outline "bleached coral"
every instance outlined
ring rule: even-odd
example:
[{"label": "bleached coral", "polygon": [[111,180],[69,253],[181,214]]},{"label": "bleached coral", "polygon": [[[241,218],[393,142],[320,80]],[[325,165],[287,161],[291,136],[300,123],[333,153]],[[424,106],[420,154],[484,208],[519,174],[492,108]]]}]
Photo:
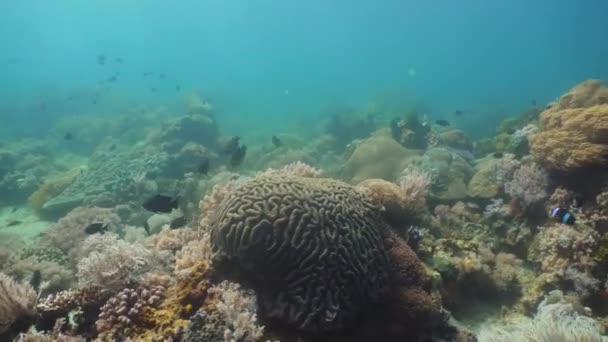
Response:
[{"label": "bleached coral", "polygon": [[537,260],[541,262],[541,268],[543,272],[554,273],[560,273],[569,266],[576,265],[581,269],[586,269],[594,265],[591,254],[599,239],[598,233],[587,227],[582,226],[580,227],[563,224],[555,224],[545,227],[539,227],[539,232],[536,238],[538,243],[533,245]]},{"label": "bleached coral", "polygon": [[251,342],[258,341],[263,335],[263,326],[258,325],[256,311],[256,301],[254,295],[245,291],[237,284],[225,281],[209,289],[210,295],[217,295],[220,299],[216,306],[220,315],[226,324],[227,328],[224,333],[224,342],[234,342],[238,341],[247,342]]},{"label": "bleached coral", "polygon": [[511,215],[511,210],[509,206],[504,204],[503,199],[499,198],[496,199],[492,199],[490,203],[486,206],[483,213],[483,217],[487,219],[498,218],[505,218]]},{"label": "bleached coral", "polygon": [[211,263],[212,257],[212,249],[209,234],[204,234],[201,239],[197,240],[191,241],[180,250],[176,254],[175,272],[178,277],[187,277],[189,270],[201,262]]},{"label": "bleached coral", "polygon": [[431,177],[428,173],[417,167],[409,167],[404,173],[405,175],[400,179],[399,184],[402,198],[404,202],[403,206],[407,208],[411,208],[410,212],[418,213],[423,212],[427,209],[426,204],[426,200],[431,182]]},{"label": "bleached coral", "polygon": [[0,334],[4,333],[10,329],[14,322],[22,318],[34,315],[34,308],[36,303],[37,295],[33,288],[27,284],[21,284],[15,281],[10,277],[3,273],[0,273]]},{"label": "bleached coral", "polygon": [[301,161],[297,161],[288,164],[278,169],[270,168],[265,171],[258,174],[257,176],[280,175],[289,175],[293,176],[306,177],[317,178],[322,175],[322,171],[307,164]]},{"label": "bleached coral", "polygon": [[199,204],[200,218],[201,216],[200,225],[200,229],[206,232],[209,228],[209,223],[213,215],[221,202],[235,189],[241,184],[241,180],[237,178],[235,179],[231,179],[222,183],[215,184],[210,192],[205,195]]},{"label": "bleached coral", "polygon": [[138,277],[148,271],[152,270],[154,266],[154,254],[142,245],[137,243],[132,244],[120,239],[114,234],[97,234],[88,238],[84,243],[84,249],[90,251],[88,255],[79,262],[77,266],[77,277],[80,286],[100,286],[108,288],[118,288],[123,287],[130,282],[136,281]]}]

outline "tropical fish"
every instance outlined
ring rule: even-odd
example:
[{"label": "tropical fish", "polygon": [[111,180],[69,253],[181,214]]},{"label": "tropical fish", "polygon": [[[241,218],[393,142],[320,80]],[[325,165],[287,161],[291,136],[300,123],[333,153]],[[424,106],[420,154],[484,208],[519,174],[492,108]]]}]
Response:
[{"label": "tropical fish", "polygon": [[576,219],[568,210],[561,208],[556,208],[558,207],[551,209],[551,216],[560,222],[566,224],[574,224],[576,220]]},{"label": "tropical fish", "polygon": [[169,196],[158,194],[146,200],[143,204],[143,208],[149,211],[156,213],[170,213],[174,209],[178,208],[178,199]]},{"label": "tropical fish", "polygon": [[39,289],[41,284],[42,279],[41,272],[40,270],[34,270],[30,278],[29,283],[36,292],[38,292]]},{"label": "tropical fish", "polygon": [[279,138],[275,135],[273,135],[272,138],[272,142],[275,147],[280,147],[284,144],[283,143],[280,138]]},{"label": "tropical fish", "polygon": [[455,110],[454,113],[454,115],[459,116],[465,115],[463,114],[465,113],[461,110]]},{"label": "tropical fish", "polygon": [[493,155],[493,157],[499,159],[503,157],[503,153],[501,152],[494,152]]},{"label": "tropical fish", "polygon": [[203,157],[197,168],[197,170],[200,174],[207,175],[210,167],[210,161],[208,157]]},{"label": "tropical fish", "polygon": [[73,137],[72,133],[68,132],[67,131],[64,135],[64,140],[69,141],[73,139]]},{"label": "tropical fish", "polygon": [[436,120],[435,122],[437,125],[445,127],[450,126],[450,125],[449,121],[442,119],[438,119],[440,120]]},{"label": "tropical fish", "polygon": [[95,222],[97,223],[92,223],[88,225],[84,228],[84,232],[89,235],[96,234],[98,233],[103,234],[107,231],[109,227],[108,227],[107,223],[103,223]]},{"label": "tropical fish", "polygon": [[9,221],[6,225],[6,227],[10,227],[18,225],[22,223],[22,221],[18,220],[13,220]]}]

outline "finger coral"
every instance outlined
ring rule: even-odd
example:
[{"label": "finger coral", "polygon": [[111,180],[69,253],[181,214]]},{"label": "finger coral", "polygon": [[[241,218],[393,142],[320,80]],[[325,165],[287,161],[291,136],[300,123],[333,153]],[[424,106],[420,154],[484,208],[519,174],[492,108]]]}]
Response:
[{"label": "finger coral", "polygon": [[355,188],[339,181],[289,176],[275,177],[268,176],[256,178],[234,190],[222,203],[212,223],[211,240],[215,255],[214,262],[243,269],[254,284],[260,305],[261,313],[270,318],[274,318],[296,328],[313,332],[338,330],[357,315],[365,305],[379,300],[386,293],[390,266],[382,238],[382,221],[377,207],[365,196]]},{"label": "finger coral", "polygon": [[588,167],[605,165],[608,161],[608,87],[604,86],[597,80],[588,80],[576,86],[561,97],[558,101],[543,112],[540,119],[541,131],[532,139],[531,152],[537,161],[548,168],[568,172]]}]

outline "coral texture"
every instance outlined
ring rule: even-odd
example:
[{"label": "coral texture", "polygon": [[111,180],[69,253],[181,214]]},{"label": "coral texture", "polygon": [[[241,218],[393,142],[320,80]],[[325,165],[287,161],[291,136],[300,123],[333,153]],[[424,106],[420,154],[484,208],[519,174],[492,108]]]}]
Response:
[{"label": "coral texture", "polygon": [[95,323],[99,338],[103,340],[121,340],[130,335],[133,329],[137,328],[147,307],[158,307],[165,295],[166,288],[160,285],[148,286],[141,285],[136,289],[124,289],[108,300],[102,307],[97,322]]},{"label": "coral texture", "polygon": [[37,294],[31,286],[24,284],[19,284],[7,275],[0,273],[0,336],[9,330],[15,321],[24,318],[30,317],[34,315],[34,308],[37,296]]},{"label": "coral texture", "polygon": [[540,118],[541,130],[534,138],[531,145],[531,151],[536,160],[548,168],[569,172],[586,167],[604,165],[608,162],[608,87],[603,86],[598,80],[588,80],[574,87],[554,104],[542,113]]},{"label": "coral texture", "polygon": [[79,262],[77,266],[77,275],[80,286],[100,286],[108,288],[119,288],[128,284],[134,281],[140,276],[154,267],[153,253],[142,245],[136,243],[130,244],[123,240],[119,240],[116,235],[110,234],[101,235],[97,234],[88,238],[84,243],[86,249],[91,251],[88,255]]},{"label": "coral texture", "polygon": [[211,240],[213,248],[216,253],[214,260],[221,264],[235,266],[244,271],[255,288],[263,315],[280,320],[296,328],[314,332],[340,329],[357,315],[365,304],[379,300],[386,293],[389,274],[389,261],[383,246],[380,210],[352,186],[333,180],[283,176],[279,177],[259,177],[233,191],[221,205],[212,223]]},{"label": "coral texture", "polygon": [[513,175],[513,179],[509,182],[505,183],[505,192],[518,201],[518,203],[522,209],[526,209],[535,204],[547,198],[548,195],[546,191],[548,184],[548,176],[543,170],[532,164],[529,165],[525,164],[515,171]]}]

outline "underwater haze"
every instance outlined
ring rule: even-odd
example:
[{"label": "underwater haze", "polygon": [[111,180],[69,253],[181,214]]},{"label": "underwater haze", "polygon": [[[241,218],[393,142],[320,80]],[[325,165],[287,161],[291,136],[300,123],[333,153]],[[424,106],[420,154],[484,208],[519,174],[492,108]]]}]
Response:
[{"label": "underwater haze", "polygon": [[[98,82],[118,72],[119,79],[110,90],[128,103],[152,103],[167,104],[177,101],[176,86],[184,90],[197,89],[212,97],[222,111],[219,121],[229,130],[245,135],[253,128],[265,130],[280,128],[296,118],[306,119],[332,106],[360,106],[370,101],[389,97],[395,102],[423,101],[430,104],[435,117],[459,109],[472,113],[460,123],[471,129],[474,135],[494,133],[485,127],[524,107],[533,99],[541,103],[553,100],[560,91],[585,78],[603,78],[607,76],[608,46],[605,42],[608,25],[603,16],[608,10],[608,3],[600,0],[587,0],[582,3],[566,1],[382,1],[223,1],[56,1],[31,1],[1,3],[0,39],[3,53],[0,63],[1,115],[15,120],[28,116],[26,127],[41,122],[45,128],[50,116],[75,115],[78,109],[59,104],[44,113],[32,113],[31,104],[36,97],[52,96],[74,88],[99,87]],[[123,64],[99,66],[96,62],[96,56],[121,57]],[[141,77],[144,72],[166,73],[167,78],[153,83]]]},{"label": "underwater haze", "polygon": [[608,0],[303,0],[0,0],[0,342],[94,341],[255,342],[507,342],[608,341]]}]

